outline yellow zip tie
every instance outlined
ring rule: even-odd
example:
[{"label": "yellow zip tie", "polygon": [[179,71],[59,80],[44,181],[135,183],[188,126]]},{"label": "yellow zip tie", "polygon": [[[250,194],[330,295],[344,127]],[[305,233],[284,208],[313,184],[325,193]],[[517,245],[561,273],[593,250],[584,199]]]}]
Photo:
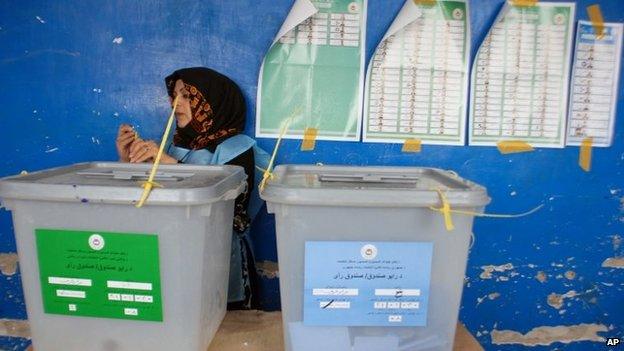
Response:
[{"label": "yellow zip tie", "polygon": [[442,204],[442,208],[437,208],[430,205],[429,209],[437,212],[443,213],[445,221],[445,224],[447,231],[452,231],[454,228],[454,223],[453,225],[451,214],[457,214],[473,216],[477,217],[496,218],[500,219],[517,218],[524,217],[533,214],[545,206],[542,204],[538,206],[531,210],[524,213],[514,215],[502,214],[490,214],[475,212],[473,211],[455,210],[452,209],[444,193],[440,189],[436,189],[440,197]]},{"label": "yellow zip tie", "polygon": [[530,152],[535,150],[531,145],[526,142],[519,140],[508,140],[504,141],[501,141],[496,144],[501,154],[508,154],[517,153]]},{"label": "yellow zip tie", "polygon": [[163,186],[153,181],[157,172],[160,162],[167,140],[169,134],[173,123],[177,106],[179,95],[173,100],[173,108],[169,118],[165,132],[161,141],[160,147],[155,160],[154,161],[148,180],[142,184],[144,190],[141,197],[139,201],[136,205],[137,208],[141,208],[144,204],[148,198],[154,186],[155,187],[161,187]]},{"label": "yellow zip tie", "polygon": [[267,168],[264,172],[262,180],[259,187],[260,193],[264,191],[267,181],[274,178],[272,171],[274,162],[283,136],[286,132],[288,126],[290,122],[290,119],[287,119],[282,127],[282,129],[278,138],[271,157],[269,164]]},{"label": "yellow zip tie", "polygon": [[579,158],[579,166],[586,172],[590,172],[591,168],[592,158],[592,152],[593,138],[589,137],[584,139],[581,144]]},{"label": "yellow zip tie", "polygon": [[309,151],[314,150],[315,146],[316,139],[318,134],[318,129],[316,128],[306,128],[304,133],[304,137],[301,146],[301,151]]},{"label": "yellow zip tie", "polygon": [[255,168],[263,173],[266,172],[266,169],[263,168],[256,165]]},{"label": "yellow zip tie", "polygon": [[[263,174],[267,172],[267,170],[263,168],[256,165],[255,168],[263,173]],[[269,173],[269,180],[271,180],[275,177],[274,176],[270,171]]]},{"label": "yellow zip tie", "polygon": [[538,1],[539,0],[510,0],[510,2],[512,6],[521,7],[532,7],[537,5]]},{"label": "yellow zip tie", "polygon": [[273,173],[272,173],[274,162],[282,140],[288,129],[289,125],[292,121],[301,111],[301,107],[299,107],[289,118],[285,120],[275,146],[268,166],[266,170],[264,170],[263,178],[259,186],[260,193],[263,192],[269,179],[273,179],[274,177]]},{"label": "yellow zip tie", "polygon": [[440,189],[436,189],[439,195],[442,202],[442,207],[440,208],[430,207],[431,210],[437,211],[442,213],[444,217],[445,226],[447,231],[451,231],[455,229],[454,222],[453,224],[451,213],[452,212],[450,204],[447,199],[444,193]]},{"label": "yellow zip tie", "polygon": [[403,145],[402,150],[402,152],[407,153],[417,153],[421,152],[421,145],[422,143],[420,139],[407,139]]},{"label": "yellow zip tie", "polygon": [[604,20],[599,4],[593,4],[595,5],[588,6],[587,9],[588,14],[594,28],[595,35],[597,40],[601,40],[604,36],[604,31],[605,27],[604,24]]}]

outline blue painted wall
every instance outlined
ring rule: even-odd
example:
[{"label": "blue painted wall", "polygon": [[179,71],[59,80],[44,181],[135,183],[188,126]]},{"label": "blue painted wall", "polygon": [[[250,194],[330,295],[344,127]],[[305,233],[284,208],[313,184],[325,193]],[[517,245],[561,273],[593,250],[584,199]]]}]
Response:
[{"label": "blue painted wall", "polygon": [[[261,61],[294,0],[122,1],[29,1],[4,0],[0,2],[0,117],[0,176],[93,160],[115,160],[114,140],[118,123],[134,123],[144,137],[158,138],[169,110],[162,78],[176,68],[199,65],[209,66],[230,76],[242,87],[249,105],[248,133],[253,136],[257,79]],[[401,154],[401,145],[319,142],[314,152],[300,153],[298,141],[285,140],[278,163],[322,163],[329,164],[430,166],[456,170],[460,175],[487,186],[494,201],[487,211],[494,213],[517,213],[543,203],[546,208],[531,217],[512,220],[476,220],[476,241],[470,256],[461,319],[488,349],[514,350],[522,347],[491,345],[489,331],[507,329],[525,333],[535,327],[598,323],[613,329],[606,334],[624,336],[624,269],[600,268],[604,259],[624,255],[624,245],[618,244],[618,236],[624,236],[624,122],[624,89],[620,89],[617,126],[614,147],[595,150],[592,173],[585,173],[577,166],[578,148],[546,149],[526,154],[503,156],[494,148],[425,146],[421,154]],[[369,0],[367,60],[402,5],[404,0]],[[18,276],[0,276],[0,319],[26,319]],[[472,45],[473,56],[504,0],[472,0],[471,5]],[[271,216],[265,214],[256,220],[254,234],[259,260],[276,261],[274,226]],[[624,21],[624,0],[582,0],[577,2],[577,19],[587,19],[586,6],[599,2],[607,21]],[[9,213],[0,210],[0,254],[16,251]],[[278,309],[279,298],[276,279],[263,281],[265,308]],[[604,350],[601,343],[582,342],[533,348],[539,350]],[[566,300],[561,310],[546,304],[550,293],[563,294],[572,289],[581,295]],[[482,266],[512,263],[513,270],[493,273],[492,279],[481,278]],[[0,349],[23,350],[26,340],[0,337]],[[262,139],[260,145],[270,151],[274,140]],[[541,270],[549,279],[543,283],[534,278]],[[573,280],[564,277],[567,271],[576,272]],[[113,43],[114,38],[123,38],[122,43]]]}]

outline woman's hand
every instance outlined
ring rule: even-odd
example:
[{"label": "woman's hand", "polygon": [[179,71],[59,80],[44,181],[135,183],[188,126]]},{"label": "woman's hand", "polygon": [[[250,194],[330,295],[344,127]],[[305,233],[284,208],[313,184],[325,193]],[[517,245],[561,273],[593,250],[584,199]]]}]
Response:
[{"label": "woman's hand", "polygon": [[131,145],[135,141],[136,137],[136,133],[131,126],[126,124],[122,124],[119,129],[116,141],[116,146],[119,157],[121,162],[129,162],[130,160],[129,154]]},{"label": "woman's hand", "polygon": [[[150,162],[154,162],[158,153],[159,147],[155,142],[150,140],[146,141],[139,139],[137,139],[131,146],[129,154],[129,161],[132,163]],[[177,160],[166,154],[164,152],[161,158],[161,163],[166,164],[176,164]]]}]

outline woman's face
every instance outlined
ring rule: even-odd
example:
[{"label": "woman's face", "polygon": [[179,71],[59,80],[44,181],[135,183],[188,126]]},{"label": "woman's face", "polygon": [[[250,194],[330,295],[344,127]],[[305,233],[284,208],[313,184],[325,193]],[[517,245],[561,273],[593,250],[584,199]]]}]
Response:
[{"label": "woman's face", "polygon": [[[192,113],[190,103],[190,92],[186,89],[182,80],[177,80],[175,84],[174,91],[174,98],[179,96],[178,101],[177,107],[175,113],[177,121],[177,125],[181,128],[183,128],[189,124],[192,119]],[[171,104],[173,104],[173,100],[171,97],[170,100]]]}]

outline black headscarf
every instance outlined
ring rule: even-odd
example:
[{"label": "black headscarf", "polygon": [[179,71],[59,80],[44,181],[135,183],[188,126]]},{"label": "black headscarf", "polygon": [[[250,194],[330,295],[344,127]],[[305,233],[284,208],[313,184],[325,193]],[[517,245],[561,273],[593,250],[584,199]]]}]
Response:
[{"label": "black headscarf", "polygon": [[174,88],[177,80],[181,80],[190,94],[190,100],[192,116],[191,122],[183,128],[177,127],[174,137],[174,145],[189,149],[197,150],[206,148],[213,152],[221,142],[234,135],[242,133],[245,127],[246,109],[244,98],[240,89],[234,82],[227,77],[213,70],[203,67],[179,69],[165,79],[168,95],[174,99]]}]

